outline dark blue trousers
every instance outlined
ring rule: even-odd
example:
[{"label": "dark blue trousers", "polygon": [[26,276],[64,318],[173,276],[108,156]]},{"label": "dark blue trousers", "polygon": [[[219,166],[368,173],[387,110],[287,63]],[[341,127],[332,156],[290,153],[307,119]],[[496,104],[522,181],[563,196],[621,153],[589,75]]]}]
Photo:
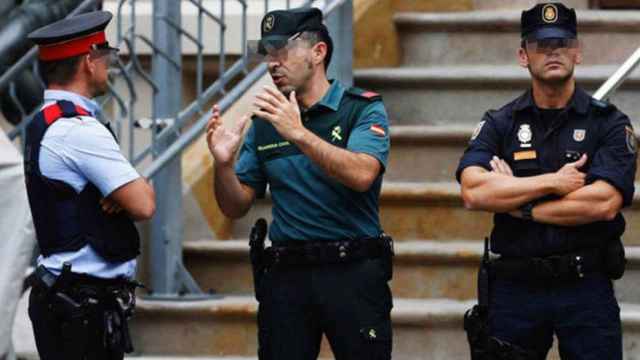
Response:
[{"label": "dark blue trousers", "polygon": [[591,274],[580,280],[559,282],[554,281],[533,284],[522,281],[496,279],[492,280],[489,315],[490,331],[493,336],[520,346],[528,350],[535,350],[539,355],[539,359],[544,359],[552,345],[554,333],[558,337],[560,357],[564,360],[622,360],[622,341],[620,312],[611,281],[603,274]]}]

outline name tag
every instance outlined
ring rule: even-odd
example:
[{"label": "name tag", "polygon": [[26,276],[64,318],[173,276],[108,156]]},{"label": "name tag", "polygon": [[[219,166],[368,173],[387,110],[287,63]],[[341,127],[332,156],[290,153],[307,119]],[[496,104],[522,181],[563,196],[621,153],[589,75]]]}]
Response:
[{"label": "name tag", "polygon": [[537,158],[537,154],[535,150],[529,150],[527,151],[519,151],[514,153],[514,159],[515,161],[536,159]]}]

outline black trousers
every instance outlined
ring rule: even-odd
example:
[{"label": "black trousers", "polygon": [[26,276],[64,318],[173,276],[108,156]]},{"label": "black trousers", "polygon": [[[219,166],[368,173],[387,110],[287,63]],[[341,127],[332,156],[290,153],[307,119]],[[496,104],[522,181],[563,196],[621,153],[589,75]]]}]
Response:
[{"label": "black trousers", "polygon": [[[29,314],[33,327],[37,349],[41,360],[122,360],[125,354],[121,351],[114,351],[107,349],[104,338],[105,328],[105,309],[99,304],[92,306],[87,306],[74,310],[62,307],[55,298],[40,287],[34,286],[31,292],[29,300]],[[75,294],[69,293],[72,300],[78,303],[82,303],[84,299]]]},{"label": "black trousers", "polygon": [[257,288],[259,301],[258,324],[259,360],[314,360],[318,357],[322,335],[326,335],[336,360],[391,360],[392,344],[392,329],[390,315],[392,304],[391,292],[387,283],[390,275],[389,270],[384,261],[376,259],[344,264],[337,264],[310,266],[301,266],[270,269],[261,277]]}]

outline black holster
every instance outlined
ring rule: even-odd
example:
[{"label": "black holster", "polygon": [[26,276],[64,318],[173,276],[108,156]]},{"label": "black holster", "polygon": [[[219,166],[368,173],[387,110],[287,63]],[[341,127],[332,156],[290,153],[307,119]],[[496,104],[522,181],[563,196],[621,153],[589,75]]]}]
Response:
[{"label": "black holster", "polygon": [[484,252],[478,275],[478,304],[465,312],[464,317],[464,327],[470,347],[471,356],[471,360],[536,360],[540,357],[534,352],[523,349],[514,344],[503,341],[490,335],[489,320],[490,276],[491,261],[489,255],[489,240],[485,237],[484,248]]},{"label": "black holster", "polygon": [[73,350],[78,354],[77,358],[81,358],[89,346],[89,337],[96,327],[104,328],[103,345],[113,354],[133,353],[133,348],[127,321],[132,316],[135,306],[135,288],[140,285],[136,282],[116,279],[112,285],[97,285],[77,280],[79,275],[71,273],[71,265],[65,263],[61,273],[53,283],[52,276],[46,269],[40,267],[36,270],[37,286],[44,288],[50,301],[52,310],[60,320],[66,338],[73,340]]},{"label": "black holster", "polygon": [[395,255],[395,251],[394,242],[391,236],[390,236],[385,233],[380,234],[380,240],[385,248],[386,246],[386,251],[383,252],[382,260],[385,266],[387,277],[386,275],[388,281],[392,280],[393,276],[393,263]]},{"label": "black holster", "polygon": [[268,226],[266,220],[263,218],[259,218],[251,229],[249,241],[250,251],[250,259],[252,266],[254,285],[254,289],[256,298],[259,302],[261,299],[260,283],[263,275],[266,270],[265,251],[265,242]]}]

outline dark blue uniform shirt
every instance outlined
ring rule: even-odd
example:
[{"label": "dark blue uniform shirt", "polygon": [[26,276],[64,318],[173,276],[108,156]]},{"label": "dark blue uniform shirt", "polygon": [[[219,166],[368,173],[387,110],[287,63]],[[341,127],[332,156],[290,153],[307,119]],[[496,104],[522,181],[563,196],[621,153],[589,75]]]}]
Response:
[{"label": "dark blue uniform shirt", "polygon": [[[355,239],[378,236],[382,232],[379,221],[378,202],[382,180],[382,172],[366,192],[358,192],[347,187],[325,174],[323,170],[293,144],[282,138],[268,122],[255,117],[247,134],[236,165],[236,172],[241,182],[252,187],[256,192],[257,197],[263,197],[268,184],[273,202],[272,214],[273,218],[268,237],[273,241],[294,241]],[[383,103],[377,94],[354,88],[346,88],[337,81],[332,81],[330,88],[320,101],[302,113],[303,124],[311,131],[329,143],[353,152],[369,154],[379,161],[383,170],[386,165],[389,147],[388,119]]]},{"label": "dark blue uniform shirt", "polygon": [[[480,166],[490,171],[490,160],[494,155],[506,161],[512,169],[515,176],[533,176],[557,171],[566,163],[575,161],[586,152],[589,161],[580,170],[587,173],[587,185],[601,179],[614,186],[622,195],[625,207],[630,205],[633,198],[636,167],[636,140],[628,117],[612,105],[592,99],[583,89],[577,88],[570,102],[549,125],[544,123],[529,91],[497,111],[488,111],[474,132],[469,145],[461,159],[456,174],[458,182],[463,169],[470,166]],[[505,213],[496,213],[491,237],[493,251],[511,257],[547,256],[572,252],[577,250],[602,246],[609,238],[622,236],[626,222],[620,213],[611,221],[601,221],[580,226],[561,226],[539,223],[513,217]],[[552,195],[545,199],[554,199]]]}]

